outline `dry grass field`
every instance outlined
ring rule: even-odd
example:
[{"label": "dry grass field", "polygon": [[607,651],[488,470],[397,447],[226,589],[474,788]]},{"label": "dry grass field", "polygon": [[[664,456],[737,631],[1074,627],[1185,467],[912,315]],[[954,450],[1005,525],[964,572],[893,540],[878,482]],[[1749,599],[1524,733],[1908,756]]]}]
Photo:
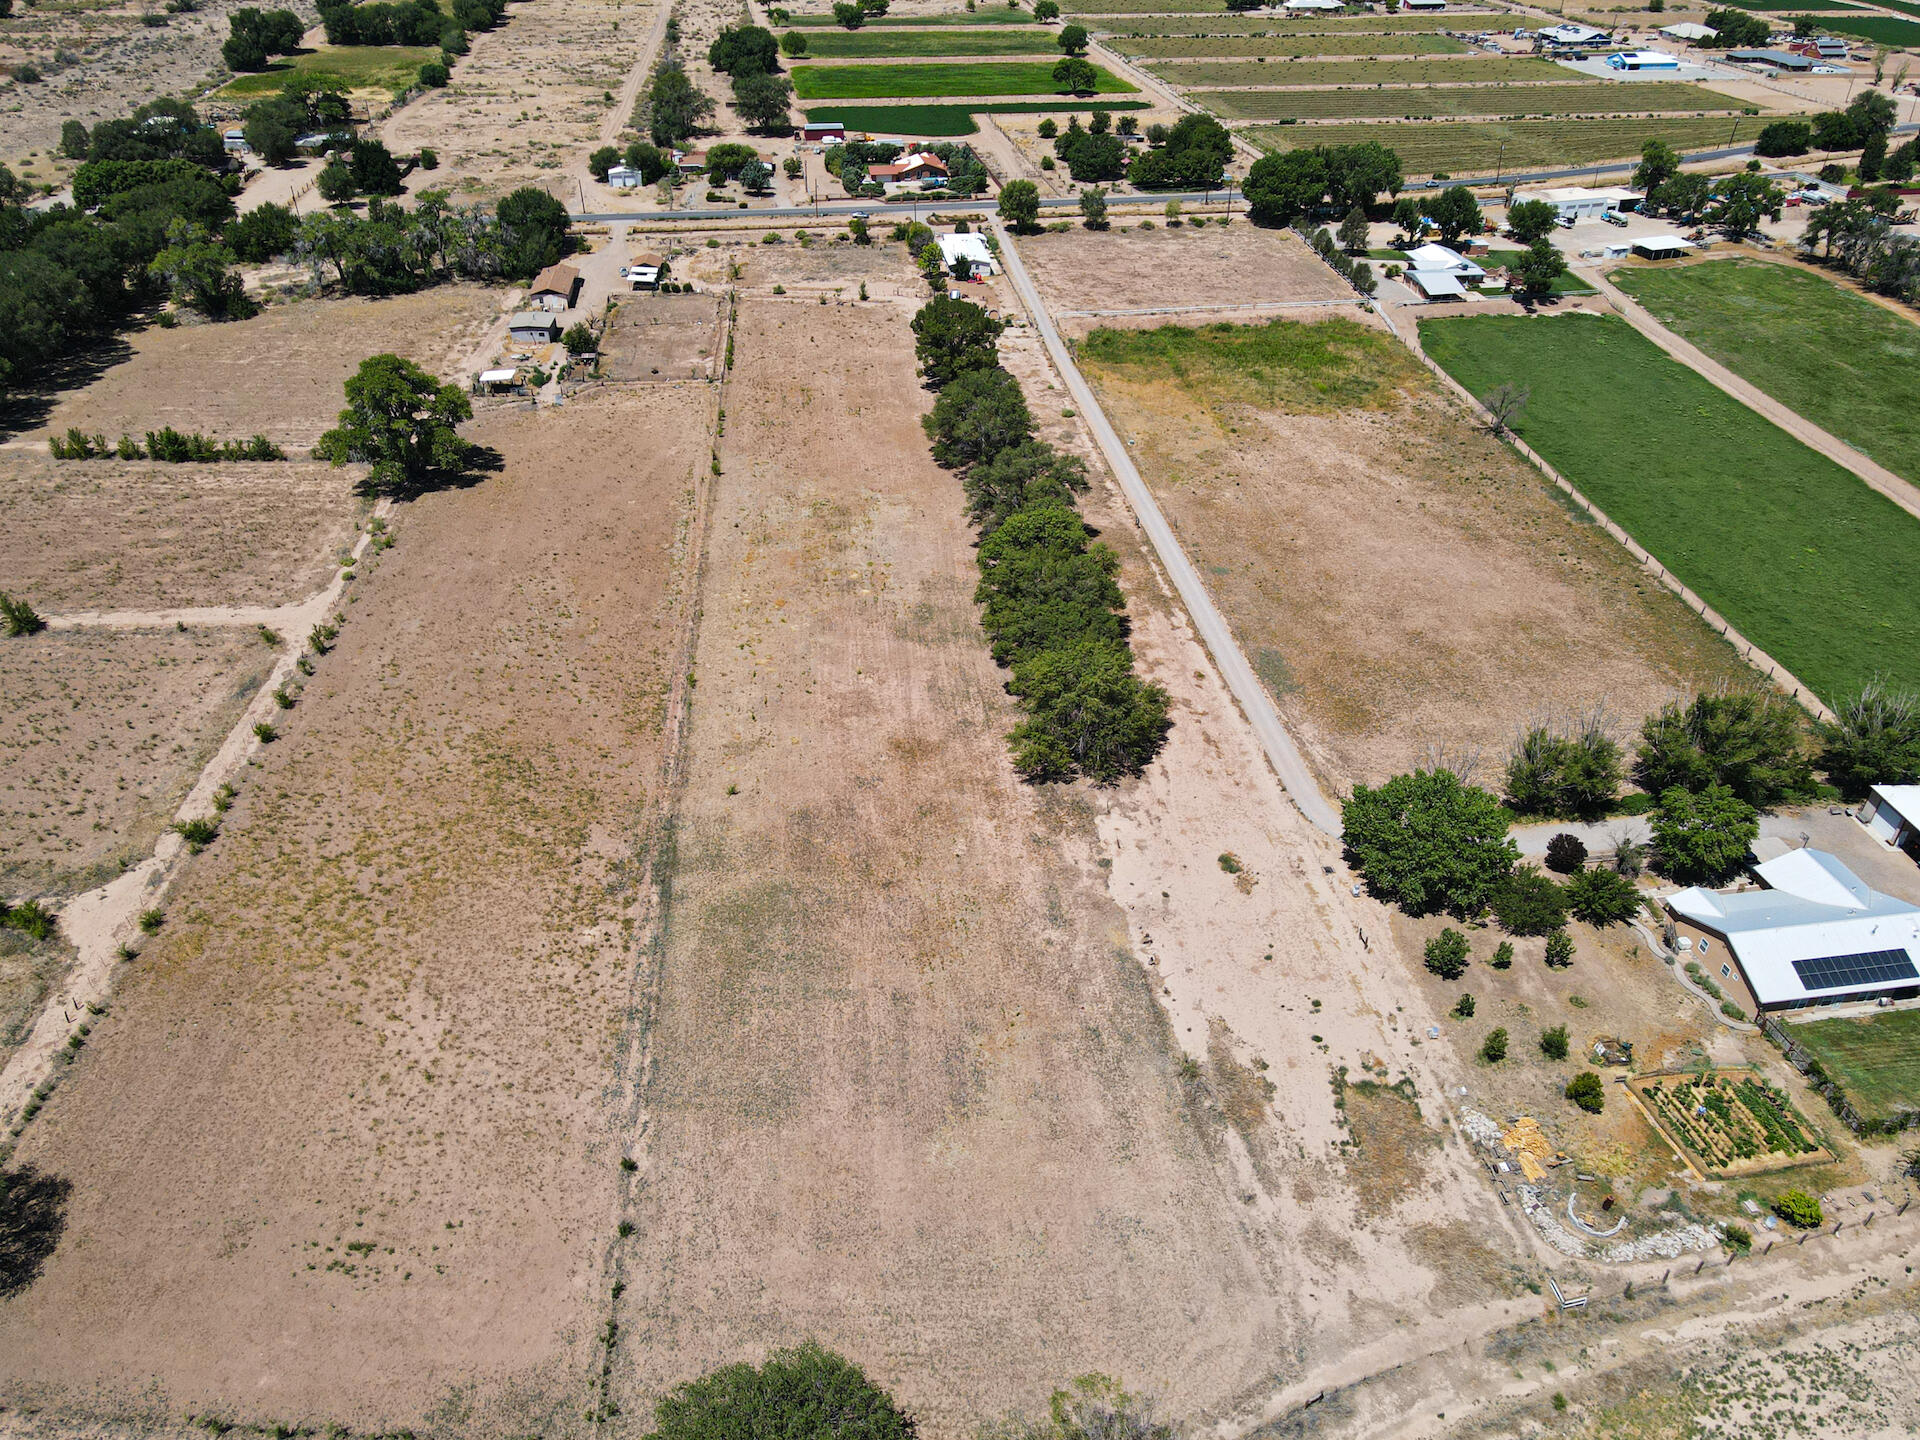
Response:
[{"label": "dry grass field", "polygon": [[115,438],[169,425],[223,439],[243,439],[260,432],[290,449],[309,446],[334,422],[342,403],[342,385],[366,356],[389,351],[406,355],[433,373],[444,375],[467,354],[499,311],[501,293],[478,285],[460,285],[414,295],[375,300],[341,299],[272,306],[254,318],[233,323],[146,329],[129,335],[97,377],[84,386],[15,404],[0,424],[16,433],[34,423],[60,435],[71,426]]},{"label": "dry grass field", "polygon": [[505,463],[476,487],[424,497],[395,516],[399,545],[357,582],[339,643],[246,779],[222,835],[167,902],[168,924],[122,978],[111,1010],[14,1157],[71,1184],[64,1239],[34,1286],[0,1305],[0,1391],[7,1403],[126,1415],[217,1414],[248,1422],[486,1435],[562,1434],[577,1416],[593,1345],[599,1264],[612,1231],[618,1151],[605,1135],[601,1096],[626,1011],[637,834],[656,784],[666,675],[678,662],[686,518],[694,479],[707,462],[712,401],[706,386],[653,386],[576,399],[559,430],[527,412],[487,416],[471,428]]},{"label": "dry grass field", "polygon": [[51,631],[0,646],[0,711],[10,718],[0,742],[0,895],[65,894],[93,887],[149,853],[198,773],[257,689],[271,661],[268,649],[253,632],[228,629],[167,630],[139,632]]},{"label": "dry grass field", "polygon": [[1022,238],[1021,255],[1051,307],[1063,312],[1131,309],[1160,306],[1239,305],[1263,302],[1350,299],[1355,293],[1292,232],[1257,228],[1239,217],[1229,226],[1210,221],[1203,227],[1141,229],[1121,221],[1105,232],[1074,231]]},{"label": "dry grass field", "polygon": [[656,14],[651,4],[625,5],[619,0],[568,0],[563,4],[515,5],[500,28],[471,36],[471,53],[457,63],[450,86],[425,95],[390,116],[380,134],[395,154],[433,147],[440,157],[440,169],[417,177],[412,188],[449,188],[460,201],[495,198],[523,185],[542,186],[573,206],[577,198],[569,170],[581,172],[625,79],[641,58]]},{"label": "dry grass field", "polygon": [[1332,791],[1411,767],[1433,746],[1478,747],[1497,769],[1516,730],[1534,717],[1602,702],[1627,725],[1675,691],[1745,674],[1733,653],[1595,527],[1577,521],[1532,470],[1463,419],[1407,354],[1380,332],[1332,319],[1332,351],[1250,379],[1182,344],[1184,376],[1150,358],[1109,364],[1084,345],[1081,361],[1123,437],[1136,441],[1141,467],[1286,717]]},{"label": "dry grass field", "polygon": [[639,294],[622,298],[613,313],[602,346],[604,371],[614,380],[712,379],[716,369],[723,300],[711,294],[677,295]]},{"label": "dry grass field", "polygon": [[0,568],[10,591],[28,599],[44,614],[94,610],[285,604],[323,588],[339,553],[351,544],[357,514],[365,505],[353,497],[353,471],[318,463],[185,465],[111,461],[65,462],[14,453],[0,454]]}]

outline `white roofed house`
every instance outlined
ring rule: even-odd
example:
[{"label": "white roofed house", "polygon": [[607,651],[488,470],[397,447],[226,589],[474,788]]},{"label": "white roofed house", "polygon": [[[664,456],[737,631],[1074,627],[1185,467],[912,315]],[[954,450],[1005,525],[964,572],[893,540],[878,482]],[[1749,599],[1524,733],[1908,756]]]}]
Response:
[{"label": "white roofed house", "polygon": [[1285,12],[1297,14],[1319,12],[1334,12],[1346,9],[1344,0],[1286,0],[1281,7]]},{"label": "white roofed house", "polygon": [[950,274],[955,273],[957,262],[965,262],[968,267],[967,279],[1000,274],[998,264],[984,237],[977,233],[941,235],[937,241],[943,260]]},{"label": "white roofed house", "polygon": [[1872,889],[1834,856],[1810,849],[1796,849],[1753,868],[1767,889],[1724,893],[1693,887],[1663,898],[1673,918],[1699,932],[1699,962],[1727,980],[1737,974],[1761,1012],[1867,1001],[1920,998],[1920,907]]},{"label": "white roofed house", "polygon": [[1589,26],[1567,22],[1534,31],[1536,42],[1541,48],[1552,49],[1590,46],[1607,40],[1608,32]]},{"label": "white roofed house", "polygon": [[1405,278],[1423,297],[1431,301],[1466,298],[1469,287],[1478,286],[1486,277],[1483,267],[1445,246],[1433,242],[1409,249]]}]

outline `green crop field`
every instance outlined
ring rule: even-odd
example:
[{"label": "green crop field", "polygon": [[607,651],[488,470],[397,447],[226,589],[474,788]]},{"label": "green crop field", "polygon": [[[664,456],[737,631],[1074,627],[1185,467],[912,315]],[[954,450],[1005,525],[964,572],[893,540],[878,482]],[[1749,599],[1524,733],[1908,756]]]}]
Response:
[{"label": "green crop field", "polygon": [[1575,165],[1637,156],[1648,139],[1659,138],[1685,152],[1753,140],[1764,119],[1641,118],[1491,122],[1371,123],[1255,127],[1243,133],[1255,143],[1275,152],[1311,146],[1354,144],[1374,139],[1396,151],[1407,175],[1464,174]]},{"label": "green crop field", "polygon": [[[1039,95],[1059,92],[1059,84],[1051,77],[1055,62],[1042,63],[1004,62],[851,65],[829,67],[797,65],[790,71],[796,96],[803,100],[946,96]],[[1096,65],[1097,93],[1135,93],[1136,87]]]},{"label": "green crop field", "polygon": [[1421,322],[1420,336],[1427,353],[1475,396],[1508,382],[1528,387],[1532,395],[1514,430],[1736,628],[1831,703],[1880,674],[1893,686],[1920,688],[1920,592],[1909,579],[1920,564],[1920,521],[1686,368],[1617,318],[1580,315],[1546,319],[1491,316]]},{"label": "green crop field", "polygon": [[[1912,0],[1878,0],[1879,4],[1884,8],[1898,11],[1904,14],[1920,17],[1920,4],[1912,3]],[[1802,9],[1819,8],[1802,5],[1794,8]]]},{"label": "green crop field", "polygon": [[1316,34],[1335,35],[1417,33],[1442,33],[1448,28],[1445,18],[1410,16],[1389,16],[1372,18],[1292,21],[1284,17],[1252,17],[1149,16],[1143,17],[1116,17],[1111,25],[1095,20],[1088,23],[1090,28],[1134,39],[1160,37],[1207,37],[1284,39]]},{"label": "green crop field", "polygon": [[[1492,82],[1567,81],[1580,84],[1580,78],[1560,66],[1530,58],[1508,59],[1472,57],[1457,59],[1358,60],[1354,61],[1285,60],[1270,64],[1240,62],[1171,64],[1157,63],[1150,67],[1170,83],[1190,85],[1241,84],[1278,87],[1397,84],[1468,84]],[[1229,79],[1191,78],[1201,74],[1234,76]]]},{"label": "green crop field", "polygon": [[1151,14],[1162,12],[1224,13],[1226,8],[1224,0],[1062,0],[1062,10],[1071,14],[1118,15]]},{"label": "green crop field", "polygon": [[1063,96],[1058,101],[987,103],[960,105],[849,105],[810,107],[805,112],[809,122],[841,122],[850,133],[925,138],[947,138],[975,134],[978,129],[974,116],[981,114],[1027,114],[1139,110],[1151,108],[1143,101],[1076,101]]},{"label": "green crop field", "polygon": [[1107,42],[1114,50],[1133,59],[1152,60],[1168,58],[1188,59],[1265,57],[1290,62],[1303,57],[1442,55],[1465,54],[1468,48],[1461,42],[1439,35],[1390,35],[1375,37],[1335,36],[1306,36],[1252,39],[1223,37],[1116,39]]},{"label": "green crop field", "polygon": [[1059,54],[1054,33],[1036,26],[1017,29],[971,31],[930,31],[858,32],[833,31],[807,36],[806,58],[932,57],[984,55]]},{"label": "green crop field", "polygon": [[216,93],[226,97],[254,97],[275,94],[295,75],[333,78],[346,90],[402,90],[415,83],[420,66],[441,56],[438,47],[323,46],[277,61],[265,72],[239,76]]},{"label": "green crop field", "polygon": [[1820,29],[1842,35],[1856,36],[1879,44],[1920,51],[1920,22],[1877,15],[1845,16],[1822,14],[1809,17],[1816,20]]},{"label": "green crop field", "polygon": [[[1861,13],[1860,8],[1840,0],[1732,0],[1737,9],[1762,13],[1791,10],[1800,11],[1833,11]],[[1896,4],[1888,8],[1899,8]]]},{"label": "green crop field", "polygon": [[1416,118],[1459,116],[1577,115],[1651,111],[1727,111],[1741,106],[1730,98],[1689,85],[1657,82],[1595,82],[1587,84],[1336,90],[1239,90],[1208,92],[1202,97],[1207,106],[1225,118],[1270,120],[1281,119]]},{"label": "green crop field", "polygon": [[[953,27],[983,25],[1029,25],[1033,23],[1030,11],[989,8],[974,12],[956,11],[910,16],[893,16],[865,19],[861,30],[900,27]],[[840,28],[831,15],[792,16],[782,28]]]},{"label": "green crop field", "polygon": [[1839,1083],[1863,1119],[1889,1118],[1904,1109],[1920,1109],[1920,1011],[1900,1010],[1861,1019],[1839,1018],[1785,1027],[1791,1038],[1814,1055],[1832,1079]]},{"label": "green crop field", "polygon": [[1671,268],[1622,268],[1611,277],[1672,329],[1760,389],[1898,474],[1920,482],[1920,326],[1812,272],[1758,261],[1730,260]]}]

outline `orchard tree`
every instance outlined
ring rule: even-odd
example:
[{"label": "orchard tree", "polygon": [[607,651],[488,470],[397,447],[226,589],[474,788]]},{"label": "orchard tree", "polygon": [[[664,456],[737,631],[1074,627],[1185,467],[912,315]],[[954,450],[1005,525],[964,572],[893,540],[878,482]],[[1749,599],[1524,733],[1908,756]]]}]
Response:
[{"label": "orchard tree", "polygon": [[350,462],[367,463],[372,469],[364,487],[369,493],[402,495],[417,492],[433,475],[457,470],[468,459],[468,447],[453,427],[473,415],[469,399],[456,385],[441,385],[417,365],[394,354],[380,354],[365,360],[345,385],[347,405],[340,413],[338,426],[322,435],[313,453],[337,466]]},{"label": "orchard tree", "polygon": [[1029,180],[1014,180],[1004,186],[998,199],[998,215],[1017,233],[1028,233],[1036,227],[1039,213],[1039,192],[1036,184]]},{"label": "orchard tree", "polygon": [[1358,785],[1343,806],[1343,843],[1373,892],[1417,916],[1447,910],[1466,917],[1481,913],[1512,869],[1519,852],[1507,835],[1508,817],[1493,796],[1443,769],[1396,776],[1377,788]]},{"label": "orchard tree", "polygon": [[941,295],[925,303],[910,323],[915,337],[917,357],[929,387],[937,390],[970,371],[992,369],[998,364],[997,341],[1005,325],[977,304]]},{"label": "orchard tree", "polygon": [[1451,981],[1459,979],[1468,968],[1470,949],[1466,936],[1449,925],[1427,942],[1424,949],[1424,962],[1427,969],[1441,979]]},{"label": "orchard tree", "polygon": [[1718,883],[1739,871],[1758,832],[1757,812],[1725,785],[1714,783],[1697,795],[1677,786],[1665,790],[1651,816],[1653,840],[1663,875],[1687,883]]}]

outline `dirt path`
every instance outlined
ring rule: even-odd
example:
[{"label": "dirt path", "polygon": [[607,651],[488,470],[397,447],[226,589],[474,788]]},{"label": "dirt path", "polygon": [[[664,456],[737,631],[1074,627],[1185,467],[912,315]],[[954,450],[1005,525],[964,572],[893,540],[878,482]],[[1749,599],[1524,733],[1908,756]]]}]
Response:
[{"label": "dirt path", "polygon": [[671,12],[671,5],[662,4],[655,6],[655,14],[642,53],[615,96],[615,101],[601,125],[600,140],[604,145],[615,142],[631,116],[641,91],[645,87],[663,42],[666,24]]},{"label": "dirt path", "polygon": [[1295,804],[1318,829],[1332,836],[1340,833],[1339,814],[1318,787],[1293,740],[1280,721],[1267,694],[1186,555],[1060,337],[1021,260],[1011,234],[995,222],[1010,280],[1040,333],[1077,406],[1086,417],[1133,510],[1238,703],[1254,729],[1269,760]]},{"label": "dirt path", "polygon": [[1811,422],[1716,361],[1670,330],[1600,273],[1598,268],[1581,267],[1582,273],[1629,324],[1671,356],[1744,405],[1849,472],[1914,516],[1920,519],[1920,489],[1866,457],[1843,440]]},{"label": "dirt path", "polygon": [[[31,1033],[0,1072],[0,1124],[15,1125],[30,1096],[47,1082],[76,1025],[107,1000],[123,947],[137,941],[139,914],[160,906],[188,848],[181,837],[169,831],[159,840],[153,855],[104,886],[77,896],[60,908],[60,927],[79,953],[63,991],[50,997]],[[48,618],[49,629],[108,628],[141,629],[188,625],[266,625],[281,633],[280,653],[269,674],[174,814],[177,822],[213,816],[215,795],[263,745],[253,727],[277,713],[271,693],[295,676],[297,661],[307,648],[309,632],[340,604],[348,582],[338,573],[328,587],[296,605],[277,607],[209,607],[178,611],[82,613]],[[356,561],[366,553],[372,531],[362,530],[352,551]],[[392,502],[382,500],[373,513],[384,518]]]}]

